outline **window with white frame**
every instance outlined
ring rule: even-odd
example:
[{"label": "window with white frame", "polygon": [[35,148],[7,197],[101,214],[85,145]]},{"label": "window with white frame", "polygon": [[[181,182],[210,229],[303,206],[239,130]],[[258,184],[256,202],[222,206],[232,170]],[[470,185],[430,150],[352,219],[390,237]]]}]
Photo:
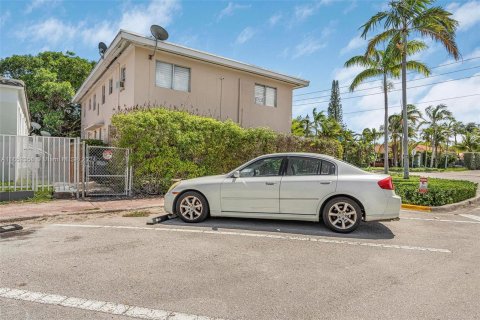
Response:
[{"label": "window with white frame", "polygon": [[89,102],[89,110],[93,109],[92,108],[92,101],[90,97]]},{"label": "window with white frame", "polygon": [[96,110],[96,93],[93,97],[93,110]]},{"label": "window with white frame", "polygon": [[269,106],[274,107],[276,107],[277,103],[277,89],[272,87],[264,86],[266,85],[255,84],[254,98],[256,104]]},{"label": "window with white frame", "polygon": [[121,90],[125,89],[126,73],[126,68],[125,66],[121,68],[120,73],[119,86]]},{"label": "window with white frame", "polygon": [[190,91],[190,68],[183,67],[168,63],[157,61],[156,64],[156,86],[186,92]]},{"label": "window with white frame", "polygon": [[109,81],[109,91],[108,89],[109,95],[112,94],[113,90],[113,78],[110,78]]}]

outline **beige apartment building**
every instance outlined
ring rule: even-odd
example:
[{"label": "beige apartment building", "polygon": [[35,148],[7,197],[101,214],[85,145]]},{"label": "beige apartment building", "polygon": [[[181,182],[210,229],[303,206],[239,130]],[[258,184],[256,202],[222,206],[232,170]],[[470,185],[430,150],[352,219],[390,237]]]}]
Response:
[{"label": "beige apartment building", "polygon": [[276,131],[286,133],[290,132],[292,113],[292,94],[294,89],[308,86],[309,81],[282,74],[244,63],[159,40],[154,57],[155,39],[121,30],[74,97],[73,102],[81,104],[82,111],[81,120],[82,137],[108,141],[111,130],[111,116],[120,110],[137,106],[157,106],[188,111],[192,113],[211,117],[222,120],[231,119],[243,127],[268,127]]}]

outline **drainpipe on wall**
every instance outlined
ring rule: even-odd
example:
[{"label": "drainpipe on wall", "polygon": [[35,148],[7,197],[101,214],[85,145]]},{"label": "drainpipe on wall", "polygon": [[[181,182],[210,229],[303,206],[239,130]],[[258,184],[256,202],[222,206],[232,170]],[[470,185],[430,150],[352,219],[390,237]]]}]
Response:
[{"label": "drainpipe on wall", "polygon": [[240,126],[241,125],[240,112],[240,108],[241,100],[240,96],[241,92],[241,80],[242,79],[238,78],[238,93],[237,110],[237,122]]}]

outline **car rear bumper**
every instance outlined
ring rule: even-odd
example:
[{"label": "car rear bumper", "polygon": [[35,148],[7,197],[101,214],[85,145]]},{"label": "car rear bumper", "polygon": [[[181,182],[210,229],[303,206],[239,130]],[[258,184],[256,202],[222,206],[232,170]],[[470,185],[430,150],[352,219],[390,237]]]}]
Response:
[{"label": "car rear bumper", "polygon": [[175,198],[175,194],[174,196],[171,192],[167,192],[164,197],[164,207],[165,211],[169,214],[173,214],[174,210],[173,211],[173,206]]},{"label": "car rear bumper", "polygon": [[387,203],[385,209],[383,213],[375,214],[369,214],[368,211],[365,217],[365,221],[378,221],[395,220],[399,219],[400,210],[401,206],[401,199],[400,197],[396,195],[392,195],[391,197],[387,198]]}]

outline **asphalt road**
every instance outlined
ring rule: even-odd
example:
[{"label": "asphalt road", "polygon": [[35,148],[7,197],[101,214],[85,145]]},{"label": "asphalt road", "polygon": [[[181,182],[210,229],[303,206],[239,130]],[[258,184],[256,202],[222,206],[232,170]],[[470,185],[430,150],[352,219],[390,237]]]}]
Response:
[{"label": "asphalt road", "polygon": [[24,224],[25,230],[0,236],[0,319],[201,319],[212,318],[235,319],[480,319],[480,209],[457,212],[466,215],[401,212],[401,221],[381,223],[363,223],[355,233],[344,235],[332,233],[320,224],[297,222],[233,219],[210,219],[201,224],[186,224],[176,219],[152,226],[145,226],[146,218],[127,218],[116,215],[53,218]]}]

